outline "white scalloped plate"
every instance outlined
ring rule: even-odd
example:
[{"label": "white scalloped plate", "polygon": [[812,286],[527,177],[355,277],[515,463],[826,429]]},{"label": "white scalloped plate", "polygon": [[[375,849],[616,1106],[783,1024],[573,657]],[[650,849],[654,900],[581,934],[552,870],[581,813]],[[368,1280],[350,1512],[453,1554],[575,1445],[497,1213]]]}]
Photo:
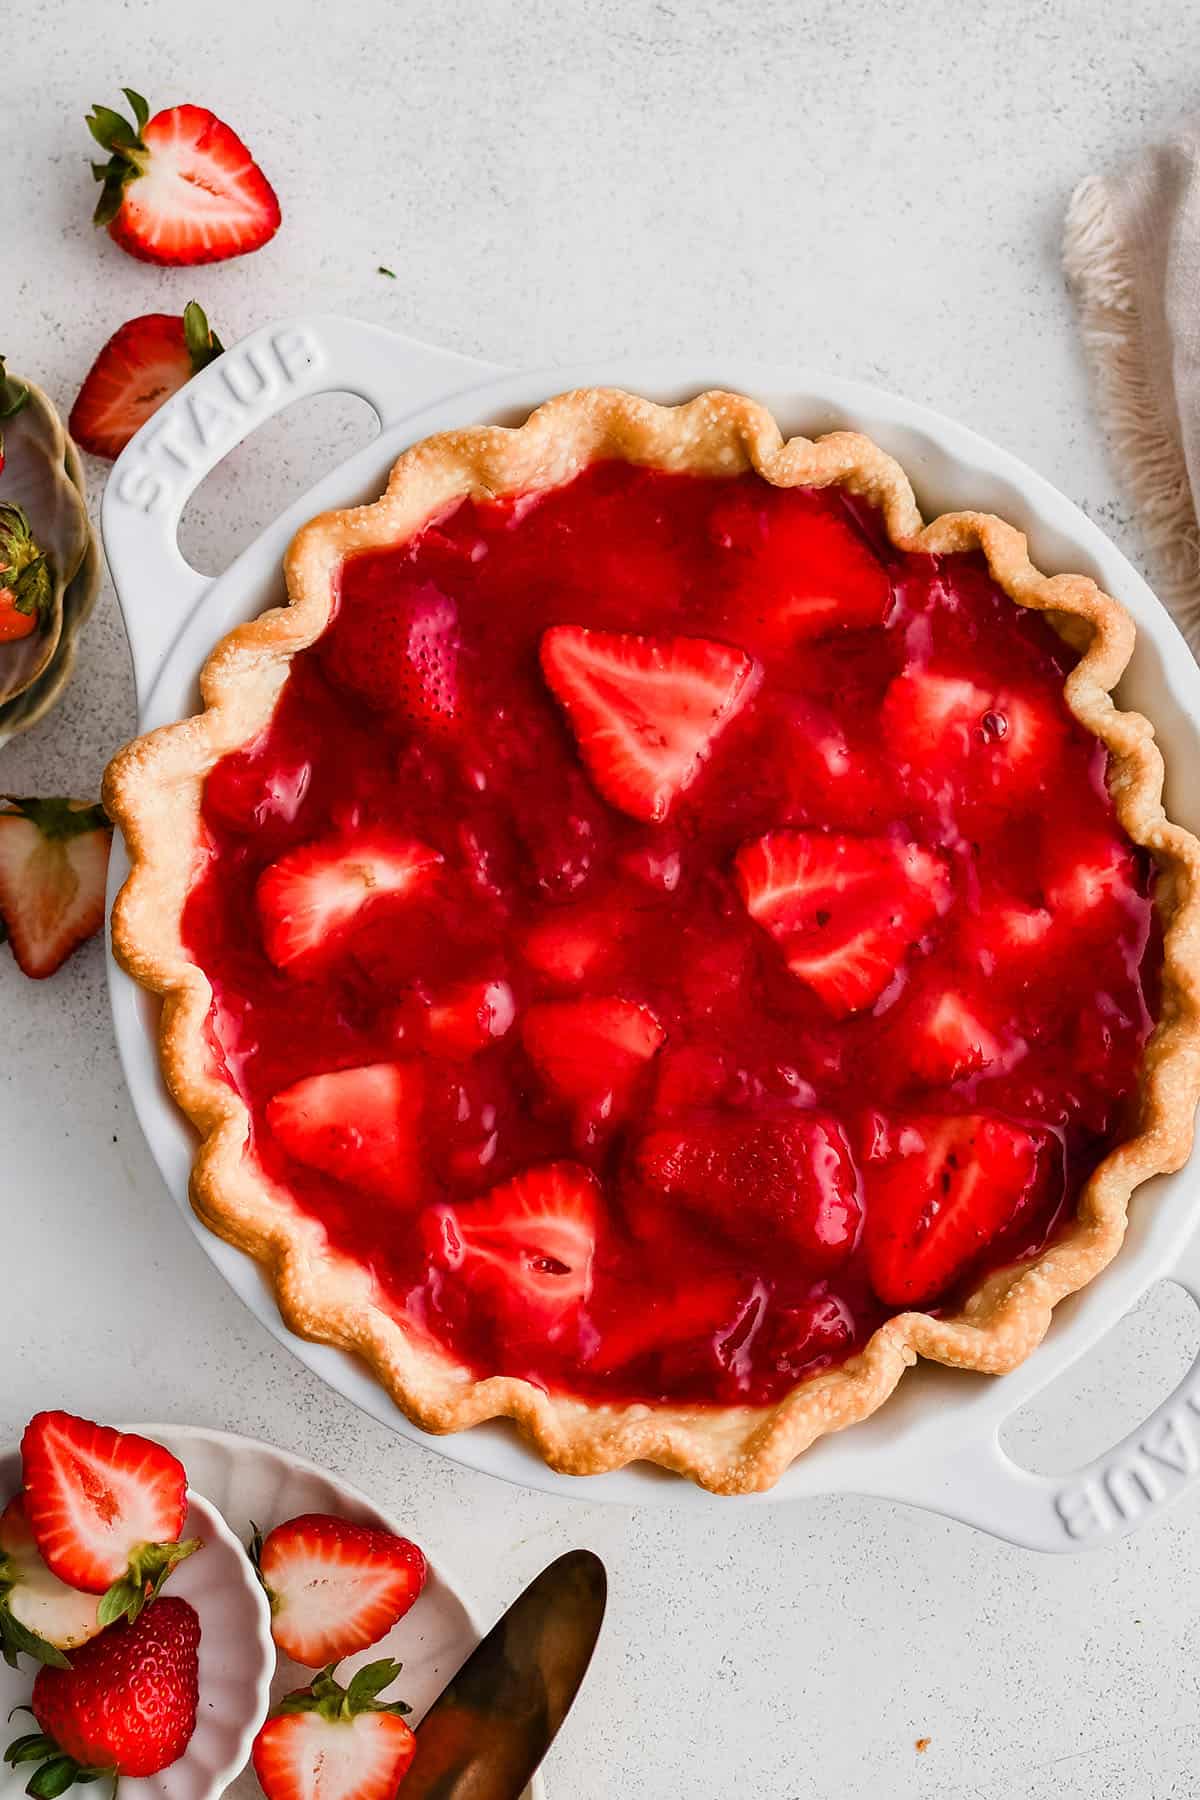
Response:
[{"label": "white scalloped plate", "polygon": [[[149,1423],[135,1428],[167,1446],[185,1463],[192,1484],[212,1500],[239,1541],[248,1541],[252,1520],[265,1530],[304,1512],[326,1512],[407,1536],[407,1521],[381,1511],[365,1495],[304,1459],[264,1443],[222,1431]],[[344,1672],[389,1655],[404,1665],[395,1693],[414,1707],[410,1722],[416,1725],[483,1634],[457,1583],[422,1542],[429,1560],[429,1578],[416,1605],[384,1640],[341,1665]],[[271,1690],[272,1703],[309,1680],[312,1673],[282,1657]],[[263,1800],[257,1780],[249,1770],[227,1789],[233,1800]],[[535,1778],[523,1800],[546,1800],[539,1778]]]},{"label": "white scalloped plate", "polygon": [[[167,1592],[191,1603],[200,1618],[199,1680],[200,1696],[196,1728],[184,1756],[155,1776],[120,1781],[121,1800],[216,1800],[247,1761],[254,1738],[266,1715],[274,1656],[268,1605],[247,1558],[217,1505],[189,1487],[189,1508],[184,1535],[200,1537],[203,1547],[174,1571]],[[17,1671],[0,1662],[0,1720],[29,1701],[35,1670],[26,1658]],[[21,1483],[19,1452],[13,1448],[0,1455],[0,1492],[6,1501]],[[0,1766],[0,1800],[14,1800],[23,1793],[32,1769]],[[4,1739],[5,1744],[34,1726],[18,1714]],[[189,1443],[187,1461],[191,1481],[201,1474]],[[187,1434],[171,1434],[171,1448],[178,1450]]]},{"label": "white scalloped plate", "polygon": [[[191,1601],[201,1615],[201,1712],[187,1756],[157,1777],[121,1782],[121,1800],[212,1800],[225,1791],[235,1800],[263,1800],[258,1782],[247,1766],[252,1741],[266,1713],[267,1676],[273,1653],[266,1600],[238,1546],[249,1539],[252,1521],[264,1529],[306,1512],[326,1512],[405,1536],[405,1522],[381,1511],[363,1494],[304,1459],[267,1444],[218,1430],[151,1423],[129,1427],[165,1445],[184,1463],[194,1495],[187,1530],[209,1539],[208,1551],[190,1558],[172,1575],[168,1591]],[[428,1581],[412,1610],[381,1643],[341,1664],[344,1672],[389,1655],[404,1665],[397,1691],[413,1708],[411,1721],[415,1726],[481,1638],[481,1628],[438,1559],[430,1558]],[[25,1661],[19,1675],[0,1662],[0,1718],[29,1698],[33,1668]],[[270,1704],[311,1679],[311,1673],[281,1656],[270,1689]],[[18,1452],[0,1453],[0,1497],[6,1499],[20,1484]],[[0,1800],[17,1800],[28,1778],[5,1767],[0,1774]],[[540,1777],[536,1776],[521,1800],[546,1800]],[[262,1656],[249,1654],[259,1627],[263,1634]],[[191,1779],[194,1769],[211,1770],[206,1783]],[[13,1722],[12,1738],[23,1730],[19,1719]],[[211,1578],[219,1566],[224,1580]]]}]

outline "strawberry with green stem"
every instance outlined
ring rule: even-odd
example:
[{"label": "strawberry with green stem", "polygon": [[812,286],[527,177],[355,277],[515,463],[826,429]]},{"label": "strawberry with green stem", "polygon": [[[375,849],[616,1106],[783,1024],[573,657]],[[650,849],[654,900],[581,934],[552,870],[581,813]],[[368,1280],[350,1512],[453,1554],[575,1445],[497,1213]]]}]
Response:
[{"label": "strawberry with green stem", "polygon": [[70,414],[69,431],[79,446],[90,453],[109,460],[115,459],[145,422],[193,377],[223,353],[223,346],[197,301],[190,301],[181,316],[169,314],[142,315],[124,323],[103,346],[88,373]]},{"label": "strawberry with green stem", "polygon": [[69,1587],[50,1571],[42,1559],[25,1515],[23,1497],[17,1494],[0,1516],[0,1655],[14,1668],[21,1653],[60,1669],[70,1666],[67,1654],[100,1634],[97,1597]]},{"label": "strawberry with green stem", "polygon": [[199,1540],[180,1541],[187,1512],[186,1475],[181,1463],[162,1446],[135,1434],[120,1432],[60,1411],[37,1413],[24,1432],[21,1447],[26,1517],[44,1562],[61,1581],[85,1592],[102,1595],[97,1615],[103,1626],[122,1618],[136,1619],[149,1599],[154,1599],[174,1567],[200,1547]]},{"label": "strawberry with green stem", "polygon": [[23,974],[38,980],[54,973],[76,947],[100,929],[104,920],[106,876],[113,829],[101,807],[68,799],[24,797],[0,802],[0,920]]},{"label": "strawberry with green stem", "polygon": [[147,101],[133,89],[124,88],[134,121],[99,103],[86,118],[89,130],[110,159],[91,165],[102,190],[93,217],[95,225],[106,226],[113,241],[137,259],[160,264],[183,265],[224,260],[257,250],[277,232],[281,216],[277,196],[241,139],[210,110],[185,103],[151,114]]},{"label": "strawberry with green stem", "polygon": [[202,1627],[193,1607],[175,1597],[155,1601],[136,1621],[117,1624],[76,1653],[69,1667],[43,1667],[35,1678],[30,1708],[39,1730],[16,1738],[3,1757],[15,1769],[25,1764],[39,1764],[25,1790],[35,1800],[54,1800],[75,1783],[88,1784],[110,1776],[115,1796],[121,1775],[133,1778],[154,1775],[182,1757],[195,1729],[199,1692],[198,1650]]},{"label": "strawberry with green stem", "polygon": [[411,1710],[404,1702],[383,1702],[379,1697],[400,1674],[400,1664],[387,1659],[361,1667],[344,1689],[336,1680],[332,1664],[317,1675],[310,1687],[288,1695],[259,1732],[252,1751],[253,1766],[267,1800],[392,1800],[416,1752],[416,1737],[402,1715]]},{"label": "strawberry with green stem", "polygon": [[53,583],[47,558],[36,542],[28,517],[21,507],[12,503],[0,503],[0,645],[27,637],[36,629],[52,600]]}]

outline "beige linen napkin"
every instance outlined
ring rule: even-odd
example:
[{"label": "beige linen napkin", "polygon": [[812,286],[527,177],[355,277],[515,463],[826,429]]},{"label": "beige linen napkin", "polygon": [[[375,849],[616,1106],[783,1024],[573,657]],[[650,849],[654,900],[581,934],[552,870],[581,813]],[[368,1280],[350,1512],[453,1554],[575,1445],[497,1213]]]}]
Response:
[{"label": "beige linen napkin", "polygon": [[1113,446],[1118,471],[1145,528],[1160,596],[1171,609],[1193,648],[1200,652],[1200,118],[1186,121],[1167,143],[1148,149],[1116,175],[1088,177],[1075,191],[1068,210],[1064,238],[1064,266],[1077,302],[1098,405]]}]

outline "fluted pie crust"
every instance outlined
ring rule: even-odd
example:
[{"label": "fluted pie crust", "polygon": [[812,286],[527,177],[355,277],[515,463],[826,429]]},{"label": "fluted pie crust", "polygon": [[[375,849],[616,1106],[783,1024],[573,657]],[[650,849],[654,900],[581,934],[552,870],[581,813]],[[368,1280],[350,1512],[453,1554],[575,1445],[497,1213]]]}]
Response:
[{"label": "fluted pie crust", "polygon": [[[1024,534],[992,515],[961,511],[924,524],[904,470],[868,438],[849,432],[784,441],[770,413],[746,397],[715,391],[670,409],[613,389],[575,391],[548,401],[519,428],[474,427],[427,439],[401,455],[378,502],[317,517],[297,534],[285,559],[289,603],[229,633],[201,673],[202,713],[137,739],[115,756],[106,774],[104,801],[125,835],[132,869],[112,911],[114,953],[133,979],[162,997],[160,1054],[169,1089],[200,1134],[190,1189],[195,1210],[212,1230],[261,1262],[274,1282],[282,1315],[293,1332],[359,1354],[412,1421],[434,1433],[452,1432],[498,1416],[512,1418],[551,1468],[580,1476],[650,1460],[724,1495],[767,1489],[816,1438],[862,1420],[881,1406],[917,1357],[992,1374],[1011,1370],[1041,1342],[1056,1302],[1093,1280],[1122,1245],[1131,1194],[1148,1177],[1180,1168],[1190,1152],[1200,1081],[1200,841],[1165,817],[1161,802],[1163,763],[1146,718],[1116,708],[1110,695],[1133,651],[1134,625],[1122,607],[1083,575],[1045,576],[1030,563]],[[775,1405],[596,1404],[503,1375],[482,1379],[386,1310],[365,1267],[331,1249],[322,1227],[266,1176],[247,1149],[250,1119],[245,1103],[213,1066],[207,1031],[211,985],[184,948],[180,923],[201,847],[201,799],[208,770],[265,728],[288,675],[290,657],[314,643],[329,621],[337,569],[347,555],[404,541],[455,501],[555,488],[601,457],[662,469],[730,477],[751,469],[778,486],[838,484],[878,506],[894,544],[910,552],[982,551],[995,580],[1017,604],[1039,610],[1081,656],[1064,685],[1069,709],[1109,750],[1109,785],[1123,830],[1158,864],[1155,900],[1164,932],[1160,1018],[1144,1052],[1135,1134],[1110,1151],[1081,1191],[1076,1220],[1035,1259],[992,1273],[953,1315],[904,1312],[889,1319],[849,1361],[806,1379]]]}]

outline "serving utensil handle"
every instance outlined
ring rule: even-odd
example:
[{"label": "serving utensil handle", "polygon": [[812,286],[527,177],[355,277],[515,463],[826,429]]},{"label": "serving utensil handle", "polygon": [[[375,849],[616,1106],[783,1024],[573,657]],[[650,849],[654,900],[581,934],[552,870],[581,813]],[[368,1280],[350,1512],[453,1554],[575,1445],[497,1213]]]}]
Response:
[{"label": "serving utensil handle", "polygon": [[355,393],[371,406],[385,430],[431,402],[486,379],[494,371],[489,365],[420,343],[380,327],[334,316],[312,316],[271,323],[247,335],[191,380],[141,428],[114,464],[105,493],[101,513],[104,545],[130,643],[140,712],[173,641],[215,580],[192,568],[178,547],[178,526],[186,503],[204,478],[254,430],[301,397],[329,392]]}]

